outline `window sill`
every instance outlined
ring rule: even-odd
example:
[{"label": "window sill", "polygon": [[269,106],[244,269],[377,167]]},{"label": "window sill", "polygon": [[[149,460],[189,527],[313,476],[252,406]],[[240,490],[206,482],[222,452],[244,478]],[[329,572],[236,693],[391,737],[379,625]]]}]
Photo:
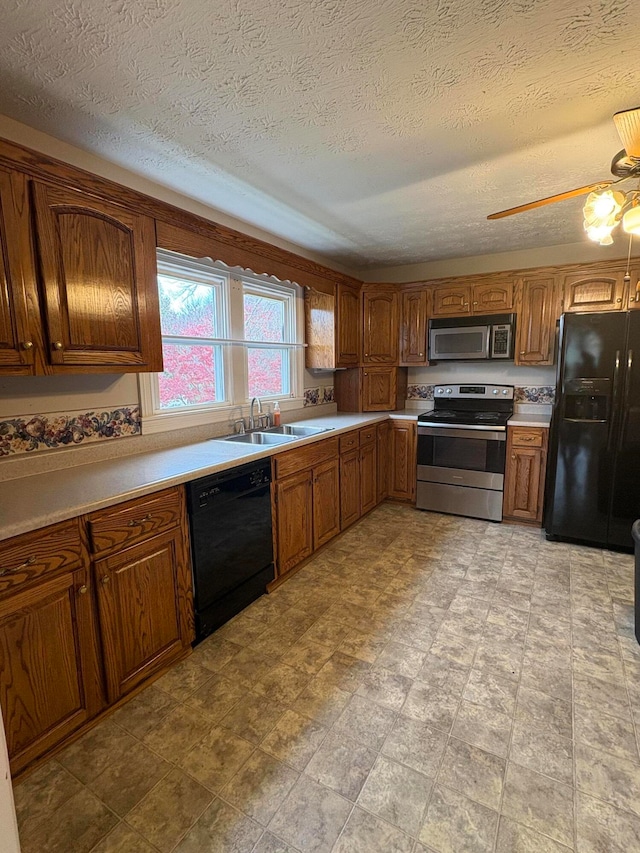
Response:
[{"label": "window sill", "polygon": [[[170,411],[160,414],[142,415],[142,433],[148,435],[210,424],[226,424],[230,433],[233,429],[233,422],[241,417],[248,418],[249,414],[249,405],[240,406],[237,405],[199,411]],[[280,409],[284,412],[303,408],[304,397],[279,400]],[[270,402],[266,400],[262,403]]]}]

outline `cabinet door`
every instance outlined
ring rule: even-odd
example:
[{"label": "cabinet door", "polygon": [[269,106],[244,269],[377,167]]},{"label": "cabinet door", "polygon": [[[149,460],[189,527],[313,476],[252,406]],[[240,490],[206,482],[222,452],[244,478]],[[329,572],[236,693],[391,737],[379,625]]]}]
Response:
[{"label": "cabinet door", "polygon": [[556,312],[556,295],[554,277],[536,279],[524,279],[518,283],[516,304],[517,316],[517,325],[515,355],[515,364],[553,364],[554,356]]},{"label": "cabinet door", "polygon": [[377,502],[379,503],[387,497],[388,490],[389,472],[390,436],[391,425],[388,420],[378,424],[377,429],[378,446],[377,451]]},{"label": "cabinet door", "polygon": [[391,411],[396,408],[397,390],[397,368],[388,368],[368,367],[363,370],[362,383],[362,411]]},{"label": "cabinet door", "polygon": [[413,500],[415,496],[416,470],[416,424],[408,421],[392,421],[390,436],[390,457],[389,496],[401,500]]},{"label": "cabinet door", "polygon": [[630,268],[630,281],[629,292],[627,296],[627,308],[634,310],[640,309],[640,268]]},{"label": "cabinet door", "polygon": [[477,284],[473,285],[472,290],[472,312],[475,314],[488,314],[501,313],[511,311],[513,304],[513,281],[497,281]]},{"label": "cabinet door", "polygon": [[335,458],[313,469],[313,544],[315,550],[330,540],[340,532],[340,510],[339,459]]},{"label": "cabinet door", "polygon": [[341,530],[345,529],[360,518],[360,459],[359,450],[356,449],[340,455],[340,506]]},{"label": "cabinet door", "polygon": [[364,330],[363,349],[363,360],[365,364],[398,364],[398,293],[387,290],[381,291],[376,290],[363,292],[363,326]]},{"label": "cabinet door", "polygon": [[313,494],[312,471],[306,471],[283,478],[275,483],[276,500],[277,572],[280,577],[313,552]]},{"label": "cabinet door", "polygon": [[467,315],[471,314],[470,307],[470,287],[463,285],[444,285],[435,287],[432,293],[432,315],[435,317],[441,317]]},{"label": "cabinet door", "polygon": [[336,367],[348,367],[358,365],[360,356],[360,299],[358,291],[338,283],[337,288]]},{"label": "cabinet door", "polygon": [[606,273],[577,273],[566,276],[564,282],[564,312],[615,311],[622,310],[625,288],[623,271]]},{"label": "cabinet door", "polygon": [[361,515],[374,508],[377,502],[377,464],[376,441],[364,445],[360,449],[360,507]]},{"label": "cabinet door", "polygon": [[331,293],[320,292],[312,288],[306,288],[304,298],[305,320],[305,367],[312,369],[333,369],[336,365],[336,318],[335,295]]},{"label": "cabinet door", "polygon": [[191,640],[190,631],[181,612],[183,592],[180,576],[186,560],[183,550],[180,530],[177,529],[154,537],[137,545],[95,562],[96,585],[98,590],[99,616],[105,663],[109,701],[113,702],[142,682],[152,673],[180,655]]},{"label": "cabinet door", "polygon": [[40,583],[27,590],[7,596],[0,603],[0,700],[13,772],[18,772],[30,762],[53,747],[95,715],[101,707],[95,651],[95,638],[87,569],[80,569]]},{"label": "cabinet door", "polygon": [[426,335],[427,331],[427,290],[421,291],[404,291],[401,296],[402,312],[400,364],[404,366],[421,365],[427,365]]},{"label": "cabinet door", "polygon": [[29,331],[27,292],[35,294],[29,230],[30,226],[26,182],[23,176],[0,168],[0,373],[30,374],[34,372],[34,342]]},{"label": "cabinet door", "polygon": [[507,459],[506,472],[506,485],[504,499],[504,516],[509,518],[535,522],[541,520],[542,511],[541,500],[541,484],[543,451],[539,448],[533,447],[512,447]]},{"label": "cabinet door", "polygon": [[68,367],[109,368],[121,371],[162,371],[162,359],[155,254],[155,227],[152,219],[130,212],[119,206],[85,196],[77,192],[37,183],[33,184],[36,219],[36,232],[49,337],[48,344],[49,360],[56,372]]}]

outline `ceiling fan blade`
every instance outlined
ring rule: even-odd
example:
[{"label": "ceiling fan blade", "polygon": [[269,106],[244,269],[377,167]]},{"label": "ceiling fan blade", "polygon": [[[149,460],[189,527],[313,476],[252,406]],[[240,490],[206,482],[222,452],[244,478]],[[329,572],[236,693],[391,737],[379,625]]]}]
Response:
[{"label": "ceiling fan blade", "polygon": [[616,128],[627,154],[632,157],[640,158],[640,107],[615,113],[613,118]]},{"label": "ceiling fan blade", "polygon": [[492,214],[487,216],[488,221],[502,218],[564,200],[581,195],[610,186],[614,182],[610,180],[606,180],[561,193],[498,212]]}]

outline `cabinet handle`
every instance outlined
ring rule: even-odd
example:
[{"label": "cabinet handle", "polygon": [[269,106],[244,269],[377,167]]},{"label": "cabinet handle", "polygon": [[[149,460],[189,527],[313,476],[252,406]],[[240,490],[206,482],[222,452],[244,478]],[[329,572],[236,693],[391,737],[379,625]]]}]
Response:
[{"label": "cabinet handle", "polygon": [[81,585],[83,586],[79,587],[78,592],[80,595],[84,595],[88,592],[88,588],[87,585]]},{"label": "cabinet handle", "polygon": [[107,575],[106,575],[101,578],[101,583],[104,585],[108,585],[110,582],[110,577]]},{"label": "cabinet handle", "polygon": [[515,460],[516,459],[516,455],[514,454],[513,453],[511,457],[513,459],[511,460]]},{"label": "cabinet handle", "polygon": [[4,569],[0,569],[0,576],[16,572],[35,563],[38,557],[35,556],[31,556],[25,561],[19,565],[14,567]]},{"label": "cabinet handle", "polygon": [[129,527],[139,526],[150,520],[152,516],[151,513],[149,513],[140,519],[133,519],[128,522]]},{"label": "cabinet handle", "polygon": [[622,298],[620,297],[616,299],[617,304],[622,302]]},{"label": "cabinet handle", "polygon": [[28,341],[24,341],[21,345],[24,350],[29,350],[33,348],[33,342],[29,340]]},{"label": "cabinet handle", "polygon": [[475,301],[474,300],[473,305],[478,305],[478,303],[479,302]]},{"label": "cabinet handle", "polygon": [[520,351],[520,353],[519,353],[521,356],[526,354],[526,351]]},{"label": "cabinet handle", "polygon": [[63,345],[61,341],[54,341],[53,344],[53,348],[58,351],[63,349]]}]

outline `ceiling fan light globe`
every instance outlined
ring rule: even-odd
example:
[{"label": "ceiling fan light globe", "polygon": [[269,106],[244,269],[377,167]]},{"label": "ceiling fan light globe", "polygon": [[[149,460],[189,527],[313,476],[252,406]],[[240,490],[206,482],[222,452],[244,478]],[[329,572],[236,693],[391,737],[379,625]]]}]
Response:
[{"label": "ceiling fan light globe", "polygon": [[589,239],[602,245],[611,245],[613,241],[611,234],[617,223],[596,223],[585,220],[584,223],[584,228]]},{"label": "ceiling fan light globe", "polygon": [[624,215],[622,219],[623,228],[625,232],[634,235],[640,235],[640,206],[636,206],[630,208]]}]

